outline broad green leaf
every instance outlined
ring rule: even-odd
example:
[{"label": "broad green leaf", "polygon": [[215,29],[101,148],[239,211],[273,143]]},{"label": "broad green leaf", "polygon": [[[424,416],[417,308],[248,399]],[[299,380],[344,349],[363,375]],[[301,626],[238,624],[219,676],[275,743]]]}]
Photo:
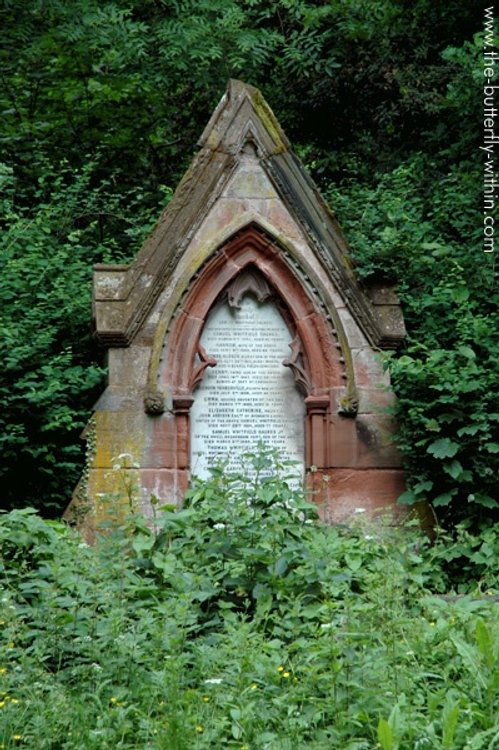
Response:
[{"label": "broad green leaf", "polygon": [[462,345],[458,347],[458,351],[464,356],[469,359],[476,359],[476,355],[472,348],[464,345]]},{"label": "broad green leaf", "polygon": [[349,569],[355,572],[359,570],[362,564],[362,557],[353,555],[345,554],[345,560]]},{"label": "broad green leaf", "polygon": [[468,427],[460,427],[457,433],[461,438],[464,435],[475,435],[485,429],[486,425],[478,423],[469,425]]},{"label": "broad green leaf", "polygon": [[402,717],[399,704],[397,703],[393,708],[391,712],[389,717],[388,722],[392,730],[394,738],[397,742],[400,740],[402,733]]},{"label": "broad green leaf", "polygon": [[277,576],[283,576],[286,571],[288,567],[288,561],[287,557],[283,555],[278,559],[273,567],[272,573]]},{"label": "broad green leaf", "polygon": [[410,490],[407,490],[401,494],[397,499],[398,504],[406,505],[410,505],[418,501],[418,498],[414,491]]},{"label": "broad green leaf", "polygon": [[480,493],[474,493],[469,495],[468,496],[468,501],[487,508],[494,509],[499,507],[498,501],[488,495]]},{"label": "broad green leaf", "polygon": [[481,618],[478,618],[476,622],[475,631],[475,635],[479,650],[486,663],[490,668],[494,666],[495,662],[494,644],[493,644],[490,632],[487,626]]},{"label": "broad green leaf", "polygon": [[455,489],[448,492],[440,494],[432,500],[432,505],[436,507],[445,506],[451,502],[453,497],[458,493]]},{"label": "broad green leaf", "polygon": [[452,750],[454,747],[454,736],[458,721],[459,711],[459,700],[455,700],[450,692],[449,692],[446,698],[442,714],[442,743],[444,750]]},{"label": "broad green leaf", "polygon": [[415,485],[414,490],[416,494],[421,494],[426,492],[432,489],[433,487],[433,482],[430,480],[426,480],[421,482],[420,482]]},{"label": "broad green leaf", "polygon": [[460,462],[456,458],[451,462],[444,462],[444,471],[452,477],[452,478],[456,479],[463,473],[463,468]]},{"label": "broad green leaf", "polygon": [[382,750],[395,750],[393,733],[392,729],[387,721],[383,717],[379,721],[377,730],[378,740],[381,746]]},{"label": "broad green leaf", "polygon": [[459,449],[459,444],[447,438],[441,438],[430,444],[426,451],[437,458],[453,458]]},{"label": "broad green leaf", "polygon": [[480,656],[476,649],[454,636],[451,636],[451,640],[463,661],[463,664],[469,672],[477,678],[481,683],[483,688],[487,688],[487,684],[482,672],[480,662]]},{"label": "broad green leaf", "polygon": [[242,729],[240,725],[234,722],[233,724],[232,722],[231,728],[232,736],[233,736],[235,740],[239,740],[241,738],[242,734]]},{"label": "broad green leaf", "polygon": [[434,241],[430,242],[425,242],[421,243],[421,248],[425,250],[439,250],[444,248],[444,247],[441,243]]},{"label": "broad green leaf", "polygon": [[[451,293],[452,299],[457,303],[466,302],[469,298],[469,293],[470,295],[469,289],[463,286],[452,290]],[[466,347],[459,347],[462,348],[468,348]],[[465,356],[469,356],[466,353]]]}]

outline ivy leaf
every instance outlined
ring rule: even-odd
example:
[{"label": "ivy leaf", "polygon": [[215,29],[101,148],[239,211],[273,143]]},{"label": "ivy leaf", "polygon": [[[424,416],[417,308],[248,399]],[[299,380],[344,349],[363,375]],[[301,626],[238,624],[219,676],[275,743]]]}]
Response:
[{"label": "ivy leaf", "polygon": [[447,438],[440,438],[432,443],[427,449],[427,452],[434,456],[436,458],[451,458],[455,456],[459,448],[459,444]]},{"label": "ivy leaf", "polygon": [[441,494],[432,500],[432,504],[436,507],[449,505],[451,501],[455,494],[457,494],[457,488],[452,490]]},{"label": "ivy leaf", "polygon": [[397,503],[403,505],[410,505],[418,501],[418,499],[414,491],[410,490],[407,490],[401,494],[397,499]]},{"label": "ivy leaf", "polygon": [[499,453],[499,443],[494,442],[490,442],[485,444],[485,447],[489,453],[495,453],[493,454]]},{"label": "ivy leaf", "polygon": [[451,462],[446,462],[444,465],[444,471],[448,474],[454,479],[458,479],[463,473],[463,468],[460,462],[456,458]]}]

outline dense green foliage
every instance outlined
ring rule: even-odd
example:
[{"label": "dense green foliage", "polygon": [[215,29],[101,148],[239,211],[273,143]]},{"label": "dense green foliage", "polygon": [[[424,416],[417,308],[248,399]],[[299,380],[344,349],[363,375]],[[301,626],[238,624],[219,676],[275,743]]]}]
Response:
[{"label": "dense green foliage", "polygon": [[388,361],[399,400],[400,445],[406,459],[409,484],[406,500],[428,498],[441,514],[484,522],[498,506],[493,483],[498,473],[497,412],[497,290],[493,257],[481,250],[479,128],[482,4],[477,2],[418,0],[186,0],[72,0],[5,1],[2,8],[1,80],[3,213],[2,258],[2,357],[0,431],[3,461],[0,470],[3,502],[12,508],[30,503],[55,515],[67,500],[85,458],[78,438],[102,379],[101,359],[89,337],[91,263],[130,259],[188,163],[195,142],[231,75],[259,86],[343,223],[360,274],[387,273],[398,282],[409,331],[406,348]]},{"label": "dense green foliage", "polygon": [[[499,607],[496,596],[498,581],[494,563],[499,537],[491,532],[488,540],[464,537],[454,545],[436,543],[432,548],[414,529],[363,528],[361,523],[349,529],[324,526],[315,521],[315,509],[281,477],[271,454],[253,456],[252,480],[217,469],[212,480],[192,486],[183,509],[157,508],[153,532],[140,517],[130,515],[120,527],[110,522],[91,548],[60,523],[41,520],[32,510],[14,510],[0,520],[0,621],[0,744],[5,750],[21,746],[41,750],[177,750],[235,748],[250,750],[330,750],[415,750],[492,750],[499,735]],[[459,544],[476,545],[474,573],[479,583],[461,585],[461,593],[446,592],[449,582],[442,562],[460,554]]]},{"label": "dense green foliage", "polygon": [[[404,349],[386,360],[398,398],[399,445],[403,453],[410,489],[401,500],[430,499],[440,516],[451,523],[457,517],[486,518],[497,509],[497,495],[499,416],[495,397],[499,384],[497,364],[499,353],[499,298],[493,262],[481,252],[481,226],[477,218],[479,166],[463,159],[456,168],[418,153],[389,174],[384,174],[373,188],[352,184],[347,192],[337,187],[331,190],[331,199],[350,231],[348,235],[364,274],[379,272],[397,280],[408,332]],[[424,191],[425,182],[434,183]]]}]

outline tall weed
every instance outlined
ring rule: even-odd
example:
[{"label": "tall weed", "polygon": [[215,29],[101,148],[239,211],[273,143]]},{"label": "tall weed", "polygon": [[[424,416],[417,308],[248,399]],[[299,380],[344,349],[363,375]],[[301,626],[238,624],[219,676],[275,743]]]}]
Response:
[{"label": "tall weed", "polygon": [[417,530],[359,524],[351,528],[324,527],[316,520],[314,508],[290,482],[272,454],[254,457],[251,478],[215,470],[212,480],[193,484],[183,509],[163,508],[157,512],[156,533],[132,515],[118,528],[104,529],[94,547],[87,546],[76,533],[60,524],[44,522],[31,510],[14,511],[1,516],[0,745],[45,750],[129,749],[172,750],[235,748],[257,750],[327,749],[368,750],[374,748],[484,750],[494,747],[499,730],[498,699],[499,608],[493,590],[483,590],[484,580],[469,595],[452,592],[441,566],[439,545],[431,547]]}]

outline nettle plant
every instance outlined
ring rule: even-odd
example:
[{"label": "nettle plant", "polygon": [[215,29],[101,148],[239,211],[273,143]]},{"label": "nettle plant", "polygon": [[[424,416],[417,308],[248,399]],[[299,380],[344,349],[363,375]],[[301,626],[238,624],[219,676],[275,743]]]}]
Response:
[{"label": "nettle plant", "polygon": [[[224,462],[212,468],[210,480],[194,479],[180,509],[172,505],[154,506],[154,522],[152,528],[141,521],[135,528],[130,541],[138,567],[174,594],[185,595],[198,604],[200,632],[208,632],[222,623],[229,612],[242,617],[255,618],[265,624],[266,632],[284,636],[290,610],[306,614],[305,621],[326,618],[341,597],[367,593],[373,580],[385,569],[387,553],[392,559],[392,584],[387,576],[383,584],[383,593],[392,585],[411,592],[423,585],[442,591],[450,584],[440,563],[445,559],[443,550],[452,547],[449,539],[441,531],[437,544],[432,546],[413,521],[403,530],[392,526],[392,516],[383,517],[375,524],[363,516],[364,510],[359,507],[349,526],[330,526],[320,523],[314,498],[297,483],[293,463],[283,461],[275,450],[261,446],[259,450],[245,456],[245,464],[240,472],[228,471]],[[492,564],[483,564],[483,586],[493,581]],[[477,568],[471,565],[468,571],[471,580]]]},{"label": "nettle plant", "polygon": [[195,479],[187,493],[181,510],[165,505],[155,519],[156,535],[146,528],[133,539],[133,547],[146,570],[153,571],[169,587],[176,591],[189,592],[193,601],[199,602],[202,619],[211,627],[220,624],[223,611],[231,610],[250,615],[257,611],[267,617],[293,591],[304,600],[314,600],[321,589],[319,572],[311,564],[310,547],[313,543],[317,510],[298,487],[293,465],[281,461],[274,449],[263,449],[245,456],[245,466],[241,472],[229,472],[224,462],[213,468],[211,481],[204,481]]},{"label": "nettle plant", "polygon": [[296,748],[360,750],[425,750],[486,750],[494,747],[498,734],[499,609],[492,589],[483,591],[474,584],[473,596],[437,595],[450,585],[439,566],[439,544],[431,546],[416,528],[400,529],[358,521],[349,528],[325,526],[318,521],[315,507],[291,479],[292,470],[271,451],[263,450],[247,457],[250,470],[234,473],[218,465],[208,481],[194,481],[182,508],[156,506],[153,526],[132,511],[108,520],[91,548],[62,523],[42,521],[32,510],[19,510],[0,516],[0,621],[0,743],[7,749],[36,746],[37,750],[219,750],[292,750]]}]

